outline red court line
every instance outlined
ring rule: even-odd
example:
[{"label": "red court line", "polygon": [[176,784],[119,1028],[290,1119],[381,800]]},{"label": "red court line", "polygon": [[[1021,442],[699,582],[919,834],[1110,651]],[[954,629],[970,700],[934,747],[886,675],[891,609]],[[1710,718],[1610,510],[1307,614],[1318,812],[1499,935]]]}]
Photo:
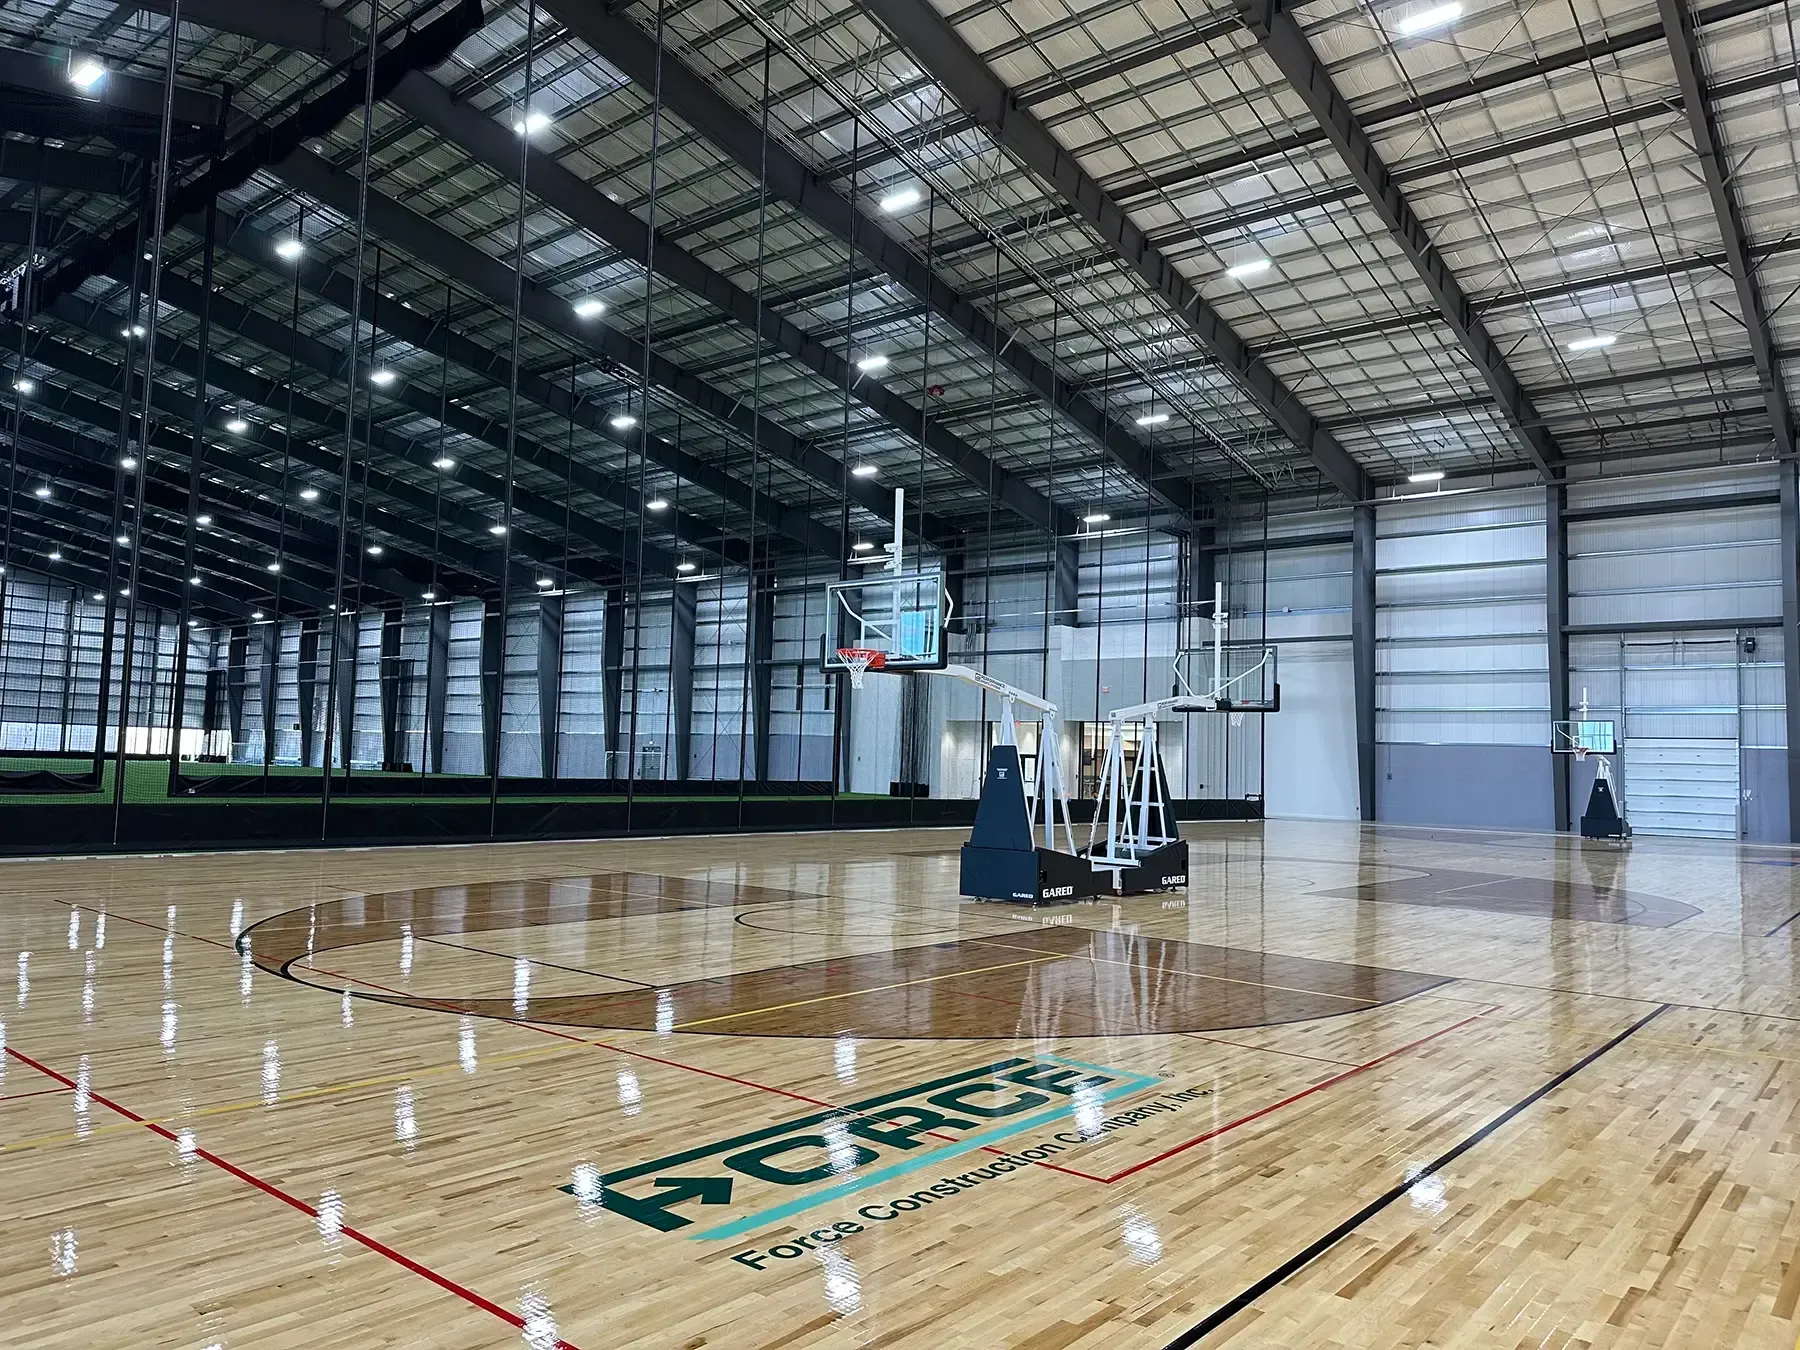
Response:
[{"label": "red court line", "polygon": [[1491,1009],[1477,1013],[1339,1074],[1335,1075],[1292,1095],[1171,1148],[1162,1153],[1126,1168],[1102,1180],[1109,1185],[1186,1150],[1211,1140],[1366,1071],[1477,1020]]},{"label": "red court line", "polygon": [[[339,1230],[343,1235],[522,1331],[526,1329],[524,1318],[351,1226],[343,1225]],[[307,1202],[258,1177],[209,1150],[196,1146],[192,1154],[260,1191],[317,1220],[320,1212]],[[176,1133],[89,1088],[88,1098],[172,1143],[180,1144]],[[73,1080],[9,1045],[5,1047],[6,1052],[33,1069],[71,1089],[78,1087]],[[569,1341],[559,1339],[554,1343],[558,1350],[578,1350]]]}]

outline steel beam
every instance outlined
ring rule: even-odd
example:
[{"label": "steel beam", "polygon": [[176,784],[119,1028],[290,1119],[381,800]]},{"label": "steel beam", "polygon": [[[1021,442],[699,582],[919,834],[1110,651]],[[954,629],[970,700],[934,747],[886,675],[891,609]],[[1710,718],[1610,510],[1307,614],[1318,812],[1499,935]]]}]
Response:
[{"label": "steel beam", "polygon": [[[569,390],[526,367],[518,375],[520,397],[615,444],[642,448],[649,461],[747,511],[753,506],[772,530],[828,557],[837,557],[837,533],[816,525],[808,515],[769,499],[706,461],[650,434],[635,439],[610,426],[607,409],[598,403],[575,399]],[[510,358],[459,333],[441,319],[379,297],[372,286],[362,286],[362,314],[378,318],[378,328],[425,352],[453,362],[500,389],[508,388]],[[628,483],[570,458],[525,436],[515,440],[517,457],[637,515],[644,499]],[[473,412],[446,408],[446,400],[413,381],[386,392],[418,413],[503,450],[504,426]],[[332,262],[306,257],[291,265],[302,289],[350,314],[357,284]],[[258,268],[272,269],[274,239],[246,220],[221,211],[221,245]],[[675,537],[734,562],[747,562],[749,551],[719,537],[717,524],[682,511],[669,515]]]},{"label": "steel beam", "polygon": [[[111,113],[124,113],[143,120],[144,130],[153,129],[162,118],[165,96],[164,82],[113,66],[89,94],[77,93],[69,82],[67,61],[12,47],[0,49],[0,84],[91,111],[96,118]],[[185,85],[177,85],[170,102],[173,120],[190,128],[211,128],[217,125],[223,106],[218,97]]]},{"label": "steel beam", "polygon": [[[377,508],[370,512],[369,524],[420,549],[424,558],[442,557],[466,574],[497,579],[501,571],[497,550],[477,549],[433,530],[428,522],[440,516],[463,529],[482,530],[489,516],[476,516],[468,508],[371,468],[364,475],[366,489],[403,507],[405,514]],[[33,358],[102,389],[123,387],[119,367],[45,334],[34,335],[29,352]],[[207,363],[209,384],[267,409],[274,416],[285,419],[288,392],[281,385],[227,363],[214,354]],[[307,437],[288,437],[269,426],[253,424],[242,437],[335,479],[342,461]],[[65,298],[51,312],[96,336],[117,341],[111,316]],[[294,414],[317,425],[341,428],[341,411],[303,393],[291,391]],[[198,366],[193,347],[159,336],[157,364],[192,375]],[[191,425],[194,398],[158,382],[153,385],[154,406]],[[531,561],[560,559],[564,550],[552,541],[533,541],[530,535],[514,530],[515,556]],[[373,443],[400,457],[427,463],[436,453],[379,428]],[[167,430],[155,433],[153,444],[183,459],[192,451],[190,438]],[[615,568],[599,569],[586,560],[572,560],[587,580],[606,585],[616,578]],[[239,458],[227,466],[239,477],[264,478],[252,462]],[[217,295],[212,301],[215,322],[225,300]]]},{"label": "steel beam", "polygon": [[[517,282],[512,267],[372,189],[362,194],[369,229],[433,270],[450,277],[510,311],[517,293],[524,318],[577,347],[634,371],[648,368],[651,382],[715,422],[732,429],[837,494],[845,495],[879,518],[891,521],[892,497],[876,483],[853,477],[841,461],[746,405],[742,399],[703,382],[671,360],[646,350],[641,342],[601,321],[578,319],[569,303],[529,278]],[[309,151],[300,150],[276,167],[275,172],[285,182],[335,210],[354,215],[359,201],[357,180]]]},{"label": "steel beam", "polygon": [[551,779],[558,777],[561,695],[563,663],[564,600],[561,594],[539,596],[536,636],[536,674],[541,777]]},{"label": "steel beam", "polygon": [[1193,336],[1240,384],[1274,424],[1310,458],[1328,481],[1353,501],[1368,496],[1368,476],[1330,432],[1303,406],[1274,372],[1206,302],[1197,289],[1150,241],[1116,201],[1015,97],[927,0],[857,0],[862,9],[881,22],[988,134],[1061,196],[1106,243],[1111,251],[1167,303]]},{"label": "steel beam", "polygon": [[1369,136],[1282,0],[1236,0],[1238,12],[1337,152],[1437,304],[1438,309],[1490,389],[1514,437],[1528,457],[1546,477],[1554,477],[1562,457],[1553,439],[1541,425],[1530,399],[1396,183]]},{"label": "steel beam", "polygon": [[[843,356],[679,246],[659,238],[652,244],[650,228],[631,211],[606,197],[545,152],[528,147],[527,183],[530,193],[631,260],[695,294],[834,386],[848,389],[856,400],[915,442],[922,442],[931,452],[1027,522],[1049,533],[1064,534],[1075,530],[1075,517],[961,438],[940,420],[932,420],[878,379],[863,377]],[[391,100],[512,185],[518,181],[520,137],[490,117],[453,99],[436,81],[417,73],[401,81]]]},{"label": "steel beam", "polygon": [[[1740,208],[1728,181],[1730,173],[1702,72],[1702,63],[1692,15],[1683,0],[1657,0],[1659,15],[1680,88],[1686,120],[1720,235],[1772,428],[1776,453],[1791,460],[1796,452],[1795,430],[1782,374],[1775,356],[1768,316],[1754,272]],[[1800,805],[1800,793],[1790,792],[1791,800]],[[1794,560],[1791,553],[1786,560],[1791,571]],[[1800,787],[1800,779],[1793,780],[1791,788]]]},{"label": "steel beam", "polygon": [[39,143],[33,144],[0,138],[0,177],[20,184],[41,184],[47,187],[112,196],[124,196],[135,187],[131,161],[116,157],[84,153]]},{"label": "steel beam", "polygon": [[[644,90],[659,89],[666,105],[756,179],[767,175],[767,188],[837,239],[852,244],[862,255],[978,347],[998,354],[999,361],[1050,406],[1059,410],[1132,479],[1180,512],[1192,512],[1195,494],[1209,495],[1194,479],[1178,490],[1152,449],[1058,374],[1052,362],[1038,357],[1010,328],[977,308],[898,238],[856,208],[821,174],[813,172],[775,138],[765,141],[760,128],[666,46],[659,53],[652,39],[620,13],[620,7],[589,0],[547,0],[546,7],[567,27]],[[658,264],[667,245],[658,240]]]}]

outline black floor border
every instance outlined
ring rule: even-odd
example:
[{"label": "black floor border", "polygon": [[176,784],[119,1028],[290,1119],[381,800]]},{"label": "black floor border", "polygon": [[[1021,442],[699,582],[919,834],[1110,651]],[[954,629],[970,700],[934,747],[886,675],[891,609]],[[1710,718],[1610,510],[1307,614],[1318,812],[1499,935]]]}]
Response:
[{"label": "black floor border", "polygon": [[1800,910],[1796,912],[1763,936],[1768,937],[1773,937],[1777,935],[1794,923],[1798,919],[1800,919]]},{"label": "black floor border", "polygon": [[1164,1350],[1186,1350],[1244,1310],[1253,1302],[1312,1262],[1370,1219],[1407,1194],[1420,1181],[1445,1168],[1544,1097],[1642,1029],[1673,1006],[1663,1003],[1529,1094],[1436,1159],[1410,1179],[1394,1187],[1299,1252],[1168,1343]]}]

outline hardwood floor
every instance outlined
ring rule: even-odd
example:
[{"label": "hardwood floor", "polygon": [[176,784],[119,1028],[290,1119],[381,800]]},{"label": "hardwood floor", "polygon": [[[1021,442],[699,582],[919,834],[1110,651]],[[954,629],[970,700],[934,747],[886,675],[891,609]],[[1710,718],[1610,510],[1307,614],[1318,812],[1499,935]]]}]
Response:
[{"label": "hardwood floor", "polygon": [[956,896],[956,831],[0,863],[0,950],[17,977],[0,1008],[0,1321],[7,1346],[52,1347],[815,1347],[1796,1347],[1800,1323],[1800,852],[1641,837],[1626,850],[1530,835],[1280,822],[1194,828],[1189,892],[1030,911]]}]

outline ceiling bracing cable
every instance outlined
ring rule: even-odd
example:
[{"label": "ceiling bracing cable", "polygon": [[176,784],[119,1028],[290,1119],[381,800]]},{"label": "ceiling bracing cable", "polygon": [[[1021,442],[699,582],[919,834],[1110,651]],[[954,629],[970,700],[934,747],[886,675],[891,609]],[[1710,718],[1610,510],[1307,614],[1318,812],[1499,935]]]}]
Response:
[{"label": "ceiling bracing cable", "polygon": [[[170,193],[175,84],[179,53],[178,39],[180,0],[173,0],[167,32],[162,116],[150,214],[151,219],[149,293],[142,346],[144,405],[140,421],[140,443],[135,456],[137,471],[132,477],[134,514],[126,532],[131,539],[127,584],[122,597],[126,600],[113,797],[112,842],[118,844],[126,785],[130,714],[136,640],[137,589],[141,573],[142,542],[149,529],[144,506],[153,412],[150,393],[155,376],[155,349],[160,311],[158,296],[164,253],[166,214]],[[127,344],[136,336],[137,324],[127,323]],[[125,363],[127,385],[132,384],[132,362]],[[149,719],[145,716],[146,750]],[[134,259],[141,253],[134,246]]]},{"label": "ceiling bracing cable", "polygon": [[[331,626],[321,761],[322,766],[319,838],[327,838],[332,791],[332,775],[342,626],[345,601],[346,549],[349,531],[349,493],[355,450],[358,389],[365,378],[361,372],[362,285],[368,241],[367,210],[370,170],[370,146],[373,135],[377,61],[382,0],[371,0],[362,110],[362,130],[352,274],[357,283],[350,313],[350,329],[345,374],[344,430],[338,480],[337,536],[331,613],[326,617]],[[373,358],[375,335],[371,332],[370,351]]]},{"label": "ceiling bracing cable", "polygon": [[513,511],[519,411],[519,375],[522,358],[522,312],[527,240],[528,180],[537,36],[538,0],[526,0],[524,85],[518,124],[519,158],[514,227],[513,290],[509,352],[509,369],[501,533],[502,548],[498,610],[499,639],[492,654],[497,667],[490,677],[484,670],[484,679],[490,679],[493,705],[486,730],[489,783],[489,835],[498,834],[498,807],[502,759],[507,639],[510,626]]}]

